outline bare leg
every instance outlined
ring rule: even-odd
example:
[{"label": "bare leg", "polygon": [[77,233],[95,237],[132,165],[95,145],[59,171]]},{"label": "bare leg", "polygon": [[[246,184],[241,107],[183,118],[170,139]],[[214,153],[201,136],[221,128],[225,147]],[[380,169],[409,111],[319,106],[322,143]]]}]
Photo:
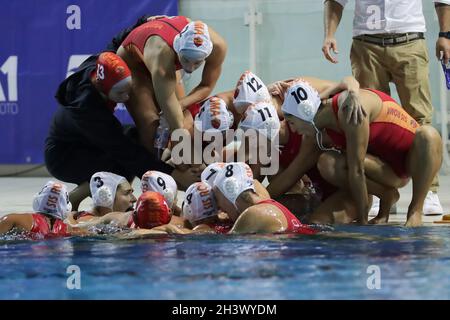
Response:
[{"label": "bare leg", "polygon": [[412,177],[413,185],[413,190],[412,199],[408,209],[406,226],[411,227],[420,226],[422,223],[422,217],[424,200],[434,178],[441,166],[442,162],[442,144],[440,135],[432,126],[424,125],[417,130],[413,145],[408,155],[407,162],[407,167]]},{"label": "bare leg", "polygon": [[[395,176],[392,180],[387,179],[383,176],[387,174],[385,166],[382,171],[379,167],[378,170],[387,182],[391,182],[392,185],[387,185],[375,181],[369,177],[369,172],[373,177],[377,167],[378,163],[369,157],[366,157],[365,161],[366,179],[367,189],[369,194],[375,195],[380,198],[380,209],[377,217],[371,221],[372,224],[381,223],[387,223],[390,209],[394,203],[398,201],[399,195],[397,187],[400,183],[399,178]],[[318,169],[325,180],[334,185],[344,190],[349,190],[348,179],[347,161],[344,155],[333,152],[326,152],[320,156],[318,164]]]},{"label": "bare leg", "polygon": [[82,201],[86,198],[91,196],[89,185],[89,182],[86,181],[81,184],[74,189],[69,193],[69,199],[72,205],[72,211],[78,211],[79,206]]},{"label": "bare leg", "polygon": [[[354,202],[348,194],[348,192],[343,191],[339,191],[328,197],[323,203],[321,203],[314,211],[308,220],[308,223],[327,224],[348,224],[354,221],[357,217],[357,211]],[[372,197],[369,197],[369,204],[371,204]]]}]

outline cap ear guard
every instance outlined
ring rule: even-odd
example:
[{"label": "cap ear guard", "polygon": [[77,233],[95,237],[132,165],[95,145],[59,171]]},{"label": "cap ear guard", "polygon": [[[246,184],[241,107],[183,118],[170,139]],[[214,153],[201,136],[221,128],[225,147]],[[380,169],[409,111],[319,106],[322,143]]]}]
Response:
[{"label": "cap ear guard", "polygon": [[242,194],[244,191],[251,190],[255,191],[253,177],[250,167],[246,164],[241,162],[236,162],[232,163],[228,163],[218,174],[215,179],[214,184],[224,196],[226,198],[236,207],[236,201],[240,194]]},{"label": "cap ear guard", "polygon": [[113,195],[110,189],[106,186],[101,186],[96,192],[95,196],[94,196],[96,200],[96,206],[109,208],[111,209],[113,208],[114,200]]}]

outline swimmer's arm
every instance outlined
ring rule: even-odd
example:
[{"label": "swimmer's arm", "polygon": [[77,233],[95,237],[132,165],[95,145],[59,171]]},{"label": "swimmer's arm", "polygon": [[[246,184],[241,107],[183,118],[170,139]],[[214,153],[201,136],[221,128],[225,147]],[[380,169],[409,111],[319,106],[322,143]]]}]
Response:
[{"label": "swimmer's arm", "polygon": [[345,133],[346,139],[346,152],[348,176],[348,184],[352,197],[356,204],[357,212],[357,222],[361,224],[367,224],[369,207],[368,209],[368,197],[365,173],[364,168],[364,161],[367,151],[369,135],[369,123],[367,119],[364,119],[362,123],[358,125],[351,125],[344,122],[342,115],[343,111],[339,110],[340,117],[339,118],[340,125]]},{"label": "swimmer's arm", "polygon": [[142,237],[146,235],[156,235],[167,234],[166,232],[152,229],[135,229],[130,232],[126,233],[122,233],[117,235],[116,236],[121,239],[133,239]]},{"label": "swimmer's arm", "polygon": [[0,234],[2,234],[6,233],[14,228],[22,229],[23,230],[28,231],[32,231],[31,230],[33,226],[33,220],[31,215],[29,214],[9,214],[0,218]]},{"label": "swimmer's arm", "polygon": [[153,228],[150,230],[161,231],[162,231],[168,234],[189,234],[193,231],[186,228],[180,228],[175,225],[171,224],[168,224]]},{"label": "swimmer's arm", "polygon": [[219,98],[220,98],[225,101],[226,105],[230,108],[230,107],[234,107],[233,103],[234,95],[234,90],[230,90],[228,91],[219,93],[214,96],[216,96]]},{"label": "swimmer's arm", "polygon": [[209,226],[205,224],[201,224],[193,228],[192,233],[215,233],[215,231]]},{"label": "swimmer's arm", "polygon": [[230,232],[231,233],[240,234],[263,233],[274,233],[283,231],[283,226],[281,221],[272,215],[260,210],[257,206],[253,206],[244,211],[238,218]]},{"label": "swimmer's arm", "polygon": [[340,109],[343,109],[343,115],[347,123],[352,123],[355,125],[360,124],[367,115],[360,101],[360,86],[358,81],[352,76],[349,76],[344,78],[338,83],[330,86],[320,93],[321,99],[329,98],[335,94],[343,91],[347,91],[345,101],[340,105]]},{"label": "swimmer's arm", "polygon": [[268,185],[267,190],[272,198],[277,198],[289,191],[301,178],[308,170],[314,167],[318,160],[320,152],[316,145],[315,138],[303,136],[302,143],[300,151],[289,166],[272,180]]},{"label": "swimmer's arm", "polygon": [[209,31],[211,39],[214,39],[214,48],[211,54],[205,61],[205,65],[202,74],[202,79],[198,86],[193,89],[188,95],[180,100],[180,103],[183,109],[184,109],[193,104],[201,101],[207,98],[213,90],[220,76],[222,69],[222,65],[226,55],[227,49],[227,45],[224,39],[209,26]]},{"label": "swimmer's arm", "polygon": [[165,43],[162,43],[159,48],[155,49],[156,48],[146,49],[151,44],[156,47],[162,40],[156,37],[155,40],[147,42],[144,58],[145,63],[152,76],[152,82],[157,103],[161,109],[168,123],[171,130],[183,128],[184,118],[181,107],[176,95],[176,72],[174,63],[175,55]]}]

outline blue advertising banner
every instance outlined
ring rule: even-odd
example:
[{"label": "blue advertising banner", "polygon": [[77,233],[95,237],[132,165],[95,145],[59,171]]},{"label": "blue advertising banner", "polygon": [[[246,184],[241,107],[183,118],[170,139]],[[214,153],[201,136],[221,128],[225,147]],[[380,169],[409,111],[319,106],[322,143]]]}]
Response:
[{"label": "blue advertising banner", "polygon": [[[0,0],[0,147],[0,164],[34,164],[43,163],[44,143],[52,116],[57,106],[54,96],[60,82],[66,77],[83,61],[90,55],[102,51],[116,33],[134,24],[138,18],[145,14],[156,15],[178,15],[177,0],[18,0]],[[122,122],[131,121],[123,107],[115,113]]]}]

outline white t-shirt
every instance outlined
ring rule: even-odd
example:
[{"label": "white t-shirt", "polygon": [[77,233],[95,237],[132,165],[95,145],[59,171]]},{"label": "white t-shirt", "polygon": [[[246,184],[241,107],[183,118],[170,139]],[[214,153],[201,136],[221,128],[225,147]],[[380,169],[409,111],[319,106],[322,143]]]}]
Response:
[{"label": "white t-shirt", "polygon": [[[396,33],[419,32],[426,32],[425,19],[423,13],[422,4],[422,0],[355,0],[355,8],[353,26],[353,36],[364,34]],[[348,2],[348,0],[334,0],[344,7]],[[441,0],[433,2],[445,3],[450,5],[450,0]]]}]

